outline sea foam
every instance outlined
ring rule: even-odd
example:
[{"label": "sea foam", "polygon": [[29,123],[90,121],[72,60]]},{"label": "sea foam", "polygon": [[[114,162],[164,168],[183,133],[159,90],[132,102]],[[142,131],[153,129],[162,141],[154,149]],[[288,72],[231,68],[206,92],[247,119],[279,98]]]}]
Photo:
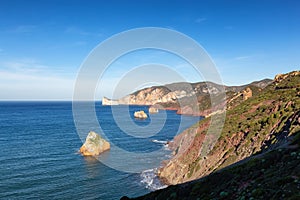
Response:
[{"label": "sea foam", "polygon": [[157,169],[150,169],[143,171],[140,176],[142,177],[141,183],[145,185],[146,187],[147,188],[153,191],[156,190],[162,189],[167,187],[167,185],[164,185],[160,180],[158,176],[156,175]]}]

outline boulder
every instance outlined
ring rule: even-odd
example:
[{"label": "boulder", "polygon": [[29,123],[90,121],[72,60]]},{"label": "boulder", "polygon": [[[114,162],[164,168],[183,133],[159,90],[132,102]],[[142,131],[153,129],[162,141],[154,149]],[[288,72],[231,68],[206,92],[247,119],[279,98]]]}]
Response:
[{"label": "boulder", "polygon": [[81,147],[79,151],[84,156],[96,156],[110,149],[110,143],[108,142],[95,132],[91,131],[86,138],[86,140],[84,144]]},{"label": "boulder", "polygon": [[142,119],[146,119],[148,117],[146,113],[142,110],[143,111],[138,111],[134,112],[134,117],[137,118]]}]

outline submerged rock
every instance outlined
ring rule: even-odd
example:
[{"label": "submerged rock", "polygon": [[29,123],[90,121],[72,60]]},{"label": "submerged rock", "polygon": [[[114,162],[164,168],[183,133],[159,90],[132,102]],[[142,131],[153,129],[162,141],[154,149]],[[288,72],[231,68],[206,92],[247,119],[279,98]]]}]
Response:
[{"label": "submerged rock", "polygon": [[148,117],[146,113],[142,110],[143,111],[137,111],[134,113],[134,117],[137,118],[142,119],[146,119]]},{"label": "submerged rock", "polygon": [[95,132],[91,131],[88,135],[85,142],[81,147],[80,150],[79,150],[82,155],[87,156],[96,156],[100,154],[105,151],[110,149],[110,143],[108,142]]}]

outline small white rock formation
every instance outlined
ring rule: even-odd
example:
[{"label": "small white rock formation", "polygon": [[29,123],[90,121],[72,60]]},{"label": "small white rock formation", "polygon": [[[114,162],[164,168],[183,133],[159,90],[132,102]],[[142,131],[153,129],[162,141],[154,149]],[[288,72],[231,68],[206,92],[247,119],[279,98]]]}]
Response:
[{"label": "small white rock formation", "polygon": [[138,111],[134,112],[134,117],[137,118],[142,119],[146,119],[148,117],[146,113],[142,110],[143,111]]},{"label": "small white rock formation", "polygon": [[158,113],[159,112],[158,108],[157,108],[153,106],[152,105],[149,109],[149,113],[153,114],[154,113]]},{"label": "small white rock formation", "polygon": [[96,156],[110,149],[110,143],[108,142],[95,132],[91,131],[88,135],[85,142],[81,147],[79,151],[84,156]]},{"label": "small white rock formation", "polygon": [[119,104],[118,100],[115,100],[109,99],[105,97],[103,97],[102,100],[102,105],[118,105]]}]

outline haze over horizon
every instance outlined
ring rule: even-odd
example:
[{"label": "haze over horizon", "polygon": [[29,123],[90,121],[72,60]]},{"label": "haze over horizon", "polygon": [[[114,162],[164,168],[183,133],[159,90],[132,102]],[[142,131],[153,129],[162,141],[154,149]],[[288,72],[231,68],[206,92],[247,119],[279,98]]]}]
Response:
[{"label": "haze over horizon", "polygon": [[[300,56],[300,2],[296,0],[285,1],[281,0],[225,1],[216,0],[210,1],[184,0],[166,1],[151,0],[135,1],[83,1],[79,0],[71,1],[63,1],[53,0],[37,1],[5,0],[1,2],[0,13],[0,100],[72,100],[74,82],[81,65],[90,52],[99,44],[110,37],[121,32],[136,28],[151,27],[158,27],[167,28],[178,31],[194,39],[205,49],[215,63],[225,85],[240,85],[267,78],[273,78],[276,74],[299,70]],[[168,66],[182,76],[183,80],[194,82],[204,81],[200,75],[196,73],[192,66],[176,56],[165,52],[150,50],[146,50],[131,53],[116,60],[105,73],[101,79],[103,83],[96,92],[96,99],[110,95],[112,88],[124,74],[138,66],[151,63],[158,63]],[[164,82],[150,84],[163,84],[180,81],[166,78]],[[167,77],[165,73],[157,73],[156,76]],[[140,88],[148,85],[141,85]]]}]

